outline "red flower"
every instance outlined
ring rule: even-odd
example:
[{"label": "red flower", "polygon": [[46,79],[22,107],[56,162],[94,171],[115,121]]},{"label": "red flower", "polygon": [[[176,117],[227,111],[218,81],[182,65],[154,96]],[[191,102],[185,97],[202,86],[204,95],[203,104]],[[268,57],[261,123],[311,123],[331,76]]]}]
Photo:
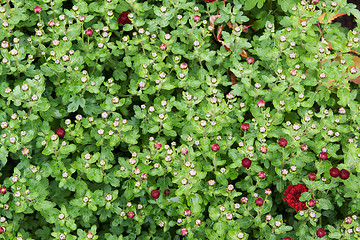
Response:
[{"label": "red flower", "polygon": [[308,199],[308,204],[310,207],[314,207],[316,205],[316,201],[314,199],[310,199],[309,201]]},{"label": "red flower", "polygon": [[348,179],[350,175],[350,172],[348,170],[344,169],[343,168],[340,172],[340,178],[344,180]]},{"label": "red flower", "polygon": [[5,194],[7,190],[5,186],[2,186],[0,189],[0,193],[3,194]]},{"label": "red flower", "polygon": [[157,149],[161,148],[162,144],[160,142],[156,142],[154,145],[154,148]]},{"label": "red flower", "polygon": [[263,203],[263,199],[261,198],[257,198],[255,201],[255,202],[257,206],[261,206]]},{"label": "red flower", "polygon": [[39,6],[36,6],[34,9],[35,14],[36,13],[40,13],[42,10],[43,9]]},{"label": "red flower", "polygon": [[151,196],[154,200],[155,199],[159,198],[160,194],[160,191],[155,189],[156,190],[152,190],[151,192]]},{"label": "red flower", "polygon": [[317,236],[321,238],[325,236],[326,235],[326,231],[322,228],[319,228],[316,232]]},{"label": "red flower", "polygon": [[220,148],[218,144],[216,144],[216,143],[211,146],[212,151],[217,152],[219,149]]},{"label": "red flower", "polygon": [[213,2],[217,0],[215,0],[205,0],[205,2]]},{"label": "red flower", "polygon": [[170,190],[166,189],[164,192],[164,193],[167,197],[170,193]]},{"label": "red flower", "polygon": [[337,177],[340,175],[340,170],[336,167],[332,167],[330,170],[330,174],[331,176],[336,178]]},{"label": "red flower", "polygon": [[285,147],[287,144],[287,140],[284,138],[280,138],[278,141],[278,142],[281,147]]},{"label": "red flower", "polygon": [[316,178],[316,174],[312,172],[310,174],[309,172],[308,178],[311,180],[315,180]]},{"label": "red flower", "polygon": [[125,12],[122,12],[119,16],[117,20],[119,21],[117,22],[123,25],[127,24],[131,24],[131,22],[129,18],[128,17],[129,12],[127,11],[123,11]]},{"label": "red flower", "polygon": [[328,154],[325,152],[321,152],[319,155],[320,158],[324,160],[326,160],[328,158]]},{"label": "red flower", "polygon": [[136,215],[135,214],[133,211],[129,211],[128,213],[128,217],[131,218],[132,218]]},{"label": "red flower", "polygon": [[85,33],[87,36],[92,36],[93,32],[94,31],[90,28],[86,30]]},{"label": "red flower", "polygon": [[297,185],[289,185],[287,189],[284,194],[285,197],[283,199],[290,207],[295,209],[295,211],[299,211],[302,210],[307,209],[306,202],[307,201],[299,201],[299,199],[302,193],[304,192],[308,192],[308,188],[303,184],[298,183]]},{"label": "red flower", "polygon": [[284,240],[292,240],[292,238],[290,237],[285,237]]},{"label": "red flower", "polygon": [[249,123],[244,123],[241,125],[241,129],[244,131],[247,131],[249,128]]},{"label": "red flower", "polygon": [[56,129],[55,133],[57,134],[59,138],[64,138],[65,132],[66,131],[62,128],[57,128],[59,129]]},{"label": "red flower", "polygon": [[301,145],[301,150],[303,151],[307,151],[308,147],[306,144],[302,144],[304,145]]},{"label": "red flower", "polygon": [[242,163],[243,167],[248,168],[251,166],[251,160],[248,158],[244,158],[242,161]]}]

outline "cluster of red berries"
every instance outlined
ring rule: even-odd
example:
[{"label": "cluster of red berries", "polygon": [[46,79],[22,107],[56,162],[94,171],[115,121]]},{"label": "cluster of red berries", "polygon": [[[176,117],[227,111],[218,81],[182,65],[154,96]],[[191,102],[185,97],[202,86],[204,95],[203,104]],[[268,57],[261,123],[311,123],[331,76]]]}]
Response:
[{"label": "cluster of red berries", "polygon": [[[152,190],[150,194],[153,199],[158,199],[160,196],[160,191],[156,189]],[[170,193],[170,190],[166,189],[164,192],[164,193],[167,197]]]},{"label": "cluster of red berries", "polygon": [[330,170],[330,175],[335,178],[340,176],[341,179],[345,180],[349,178],[350,174],[350,172],[348,170],[344,169],[340,170],[336,167],[332,167]]},{"label": "cluster of red berries", "polygon": [[308,192],[308,188],[303,184],[298,183],[297,185],[289,185],[284,194],[285,197],[283,199],[290,207],[295,209],[295,211],[299,211],[302,210],[307,209],[306,202],[304,201],[300,201],[299,198],[300,198],[302,193],[304,192]]}]

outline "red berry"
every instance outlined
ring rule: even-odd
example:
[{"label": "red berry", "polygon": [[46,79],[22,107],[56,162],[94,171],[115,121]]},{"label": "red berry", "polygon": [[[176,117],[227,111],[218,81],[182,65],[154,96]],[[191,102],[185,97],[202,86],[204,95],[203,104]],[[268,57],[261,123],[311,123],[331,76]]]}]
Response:
[{"label": "red berry", "polygon": [[128,217],[131,218],[132,218],[136,215],[135,214],[133,211],[129,211],[128,213]]},{"label": "red berry", "polygon": [[3,194],[5,194],[7,190],[5,186],[2,186],[0,189],[0,193]]},{"label": "red berry", "polygon": [[200,16],[199,15],[195,15],[193,18],[194,21],[197,22],[200,20]]},{"label": "red berry", "polygon": [[344,169],[343,168],[340,172],[340,178],[344,180],[348,179],[350,175],[350,172],[348,170]]},{"label": "red berry", "polygon": [[212,151],[217,152],[219,149],[220,148],[218,144],[216,144],[216,143],[211,146]]},{"label": "red berry", "polygon": [[188,150],[184,147],[183,147],[180,152],[182,153],[180,154],[187,154],[188,152]]},{"label": "red berry", "polygon": [[248,158],[244,158],[242,161],[243,168],[244,167],[249,168],[251,165],[251,160]]},{"label": "red berry", "polygon": [[285,237],[284,240],[292,240],[292,238],[290,237]]},{"label": "red berry", "polygon": [[247,131],[249,128],[249,124],[248,123],[244,123],[241,125],[241,129],[244,131]]},{"label": "red berry", "polygon": [[260,179],[264,179],[266,176],[266,175],[264,171],[260,171],[258,174],[258,176]]},{"label": "red berry", "polygon": [[123,11],[125,12],[122,12],[119,16],[117,20],[119,21],[117,22],[123,25],[127,24],[131,24],[131,22],[129,18],[128,17],[129,12],[127,11]]},{"label": "red berry", "polygon": [[287,140],[284,138],[280,138],[278,141],[278,142],[281,147],[285,147],[287,144]]},{"label": "red berry", "polygon": [[301,150],[303,151],[307,151],[308,150],[308,146],[306,144],[302,144],[304,145],[301,145]]},{"label": "red berry", "polygon": [[160,142],[156,142],[154,145],[154,148],[157,149],[161,148],[162,144]]},{"label": "red berry", "polygon": [[85,33],[87,36],[92,36],[93,32],[93,30],[89,28],[89,29],[86,30]]},{"label": "red berry", "polygon": [[325,236],[326,235],[326,231],[322,228],[319,228],[316,232],[317,236],[321,238]]},{"label": "red berry", "polygon": [[316,178],[316,174],[312,172],[310,174],[309,172],[308,178],[311,180],[315,180]]},{"label": "red berry", "polygon": [[34,9],[35,14],[36,13],[40,13],[42,10],[43,9],[39,6],[36,6]]},{"label": "red berry", "polygon": [[159,198],[160,194],[160,191],[155,189],[151,191],[151,196],[154,200],[155,199]]},{"label": "red berry", "polygon": [[164,192],[164,193],[167,197],[170,193],[170,190],[166,189]]},{"label": "red berry", "polygon": [[263,107],[265,106],[265,102],[263,100],[259,100],[257,103],[258,107],[262,108]]},{"label": "red berry", "polygon": [[340,170],[336,167],[332,167],[330,170],[330,174],[331,176],[336,178],[337,177],[340,175]]},{"label": "red berry", "polygon": [[254,58],[252,57],[248,57],[247,60],[248,63],[251,64],[254,62]]},{"label": "red berry", "polygon": [[182,233],[180,234],[184,236],[188,234],[188,230],[186,228],[182,228],[180,232]]},{"label": "red berry", "polygon": [[57,129],[56,129],[55,133],[57,134],[59,138],[63,138],[65,134],[65,130],[63,128],[59,128]]},{"label": "red berry", "polygon": [[308,204],[311,208],[312,207],[316,205],[316,201],[314,199],[310,199],[309,201],[308,199]]},{"label": "red berry", "polygon": [[321,152],[319,155],[320,158],[324,160],[326,160],[328,158],[328,154],[325,152]]},{"label": "red berry", "polygon": [[164,51],[167,49],[167,45],[166,44],[162,44],[161,46],[160,44],[160,48],[163,52]]},{"label": "red berry", "polygon": [[257,198],[255,201],[255,202],[257,206],[261,206],[263,203],[263,199],[261,198]]}]

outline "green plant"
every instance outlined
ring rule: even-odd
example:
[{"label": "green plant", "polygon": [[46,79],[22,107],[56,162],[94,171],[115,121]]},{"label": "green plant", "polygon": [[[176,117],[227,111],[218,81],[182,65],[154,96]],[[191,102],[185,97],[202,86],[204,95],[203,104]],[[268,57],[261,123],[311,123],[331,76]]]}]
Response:
[{"label": "green plant", "polygon": [[330,21],[341,14],[354,15],[357,22],[360,15],[354,4],[348,4],[345,0],[331,1],[326,0],[314,1],[277,0],[191,1],[183,0],[138,2],[134,0],[78,1],[9,1],[1,2],[0,120],[1,124],[0,153],[0,239],[212,239],[358,239],[360,232],[359,220],[360,164],[359,136],[360,106],[357,85],[351,81],[360,76],[355,53],[359,51],[359,29],[347,30]]}]

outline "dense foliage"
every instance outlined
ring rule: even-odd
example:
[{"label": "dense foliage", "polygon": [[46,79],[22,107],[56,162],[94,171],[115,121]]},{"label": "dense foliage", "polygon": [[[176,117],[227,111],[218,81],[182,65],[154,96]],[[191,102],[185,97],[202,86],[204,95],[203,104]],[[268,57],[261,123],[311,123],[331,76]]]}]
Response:
[{"label": "dense foliage", "polygon": [[360,76],[356,53],[359,49],[359,29],[349,30],[331,21],[342,14],[353,15],[358,23],[360,12],[344,0],[333,1],[325,0],[162,0],[139,1],[131,0],[72,0],[7,0],[1,1],[0,12],[1,25],[0,102],[0,239],[108,239],[319,239],[359,239],[360,233],[360,154],[359,143],[360,105],[358,87],[352,81]]}]

